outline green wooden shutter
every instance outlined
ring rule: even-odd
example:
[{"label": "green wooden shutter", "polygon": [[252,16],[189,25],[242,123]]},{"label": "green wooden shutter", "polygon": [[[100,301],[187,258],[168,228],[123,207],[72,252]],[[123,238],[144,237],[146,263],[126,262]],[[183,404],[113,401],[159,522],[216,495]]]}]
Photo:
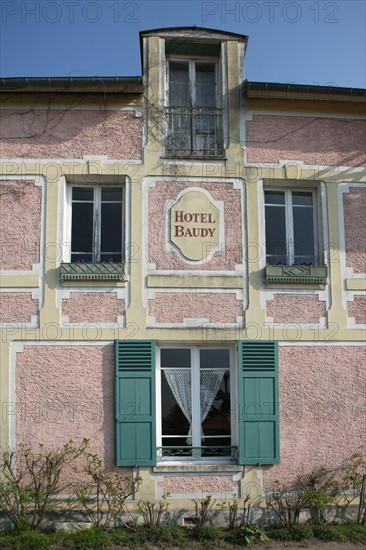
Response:
[{"label": "green wooden shutter", "polygon": [[239,464],[272,464],[279,463],[280,456],[279,449],[279,414],[278,379],[278,343],[267,341],[238,341],[238,372],[239,394]]},{"label": "green wooden shutter", "polygon": [[147,466],[155,465],[156,460],[155,367],[155,341],[145,340],[116,340],[115,345],[115,427],[116,433],[115,442],[116,466],[130,466],[134,465]]}]

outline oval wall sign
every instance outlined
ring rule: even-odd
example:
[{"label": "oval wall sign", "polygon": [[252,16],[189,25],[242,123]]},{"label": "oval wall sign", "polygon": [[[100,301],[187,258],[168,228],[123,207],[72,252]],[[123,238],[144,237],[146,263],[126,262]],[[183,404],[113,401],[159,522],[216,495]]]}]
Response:
[{"label": "oval wall sign", "polygon": [[184,193],[170,209],[170,240],[179,250],[184,257],[192,261],[201,261],[206,259],[219,244],[220,240],[220,210],[211,202],[206,193],[198,190],[192,190]]}]

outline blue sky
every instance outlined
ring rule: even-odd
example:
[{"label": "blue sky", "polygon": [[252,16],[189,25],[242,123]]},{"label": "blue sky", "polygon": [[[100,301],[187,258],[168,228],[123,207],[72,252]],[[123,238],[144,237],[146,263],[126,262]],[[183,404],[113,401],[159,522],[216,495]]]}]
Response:
[{"label": "blue sky", "polygon": [[0,75],[4,77],[23,76],[132,76],[141,74],[139,43],[139,31],[168,26],[198,26],[221,29],[249,36],[245,67],[245,77],[251,81],[283,82],[358,87],[366,87],[365,32],[366,0],[307,1],[264,0],[227,1],[125,0],[0,0],[1,12],[1,42]]}]

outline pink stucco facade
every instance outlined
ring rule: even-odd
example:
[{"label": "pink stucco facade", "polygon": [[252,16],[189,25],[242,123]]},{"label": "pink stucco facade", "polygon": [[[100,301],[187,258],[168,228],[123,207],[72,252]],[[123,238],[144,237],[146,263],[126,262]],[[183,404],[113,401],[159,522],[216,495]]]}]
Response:
[{"label": "pink stucco facade", "polygon": [[[155,187],[149,188],[149,196],[148,207],[149,211],[148,228],[149,262],[154,263],[157,270],[227,270],[234,271],[236,265],[241,263],[243,254],[242,233],[243,214],[241,204],[241,195],[240,190],[234,188],[232,184],[215,182],[209,183],[194,183],[171,181],[157,181]],[[204,189],[209,192],[214,201],[224,201],[224,242],[219,246],[220,250],[214,254],[210,260],[199,265],[184,262],[175,251],[167,251],[168,231],[166,215],[166,201],[175,200],[180,192],[189,187]]]},{"label": "pink stucco facade", "polygon": [[225,475],[205,475],[199,476],[190,474],[189,476],[172,476],[166,475],[161,483],[161,487],[164,493],[179,494],[183,495],[186,494],[202,494],[209,493],[213,494],[228,493],[232,494],[236,492],[236,483],[231,476]]},{"label": "pink stucco facade", "polygon": [[366,441],[366,403],[365,398],[366,376],[366,351],[364,347],[355,345],[343,346],[322,346],[286,346],[280,347],[279,359],[281,464],[263,467],[264,490],[270,489],[276,479],[288,483],[294,481],[299,474],[308,472],[322,466],[337,467],[354,453],[362,442]]},{"label": "pink stucco facade", "polygon": [[106,467],[113,466],[114,438],[113,396],[113,345],[101,345],[24,345],[24,351],[16,353],[15,382],[17,391],[15,425],[17,443],[25,442],[33,444],[42,441],[47,448],[58,448],[71,438],[77,444],[85,437],[90,438],[90,447],[105,460]]},{"label": "pink stucco facade", "polygon": [[326,316],[325,306],[325,302],[319,301],[319,296],[315,294],[310,295],[300,294],[275,294],[273,300],[267,301],[267,316],[272,317],[275,323],[295,323],[299,324],[310,323],[320,323],[320,318]]},{"label": "pink stucco facade", "polygon": [[117,298],[116,292],[71,292],[69,298],[62,301],[62,315],[68,316],[68,321],[72,323],[116,323],[119,316],[125,315],[125,300]]},{"label": "pink stucco facade", "polygon": [[63,109],[50,111],[30,109],[26,111],[17,111],[5,110],[2,115],[1,134],[0,144],[3,158],[11,158],[80,159],[87,155],[95,155],[106,156],[112,159],[141,159],[142,129],[142,119],[136,117],[135,111],[109,110],[71,110]]},{"label": "pink stucco facade", "polygon": [[206,319],[210,322],[216,322],[236,323],[236,316],[243,316],[243,305],[242,301],[236,299],[236,295],[233,293],[218,294],[220,293],[163,293],[157,292],[155,300],[149,300],[149,315],[155,317],[156,322],[161,323],[181,323],[186,319]]},{"label": "pink stucco facade", "polygon": [[277,163],[282,160],[301,161],[306,164],[328,166],[364,166],[366,162],[365,142],[366,136],[366,126],[364,121],[357,120],[276,115],[254,115],[246,124],[247,146],[247,161],[251,163]]},{"label": "pink stucco facade", "polygon": [[355,324],[366,324],[366,295],[355,295],[353,301],[349,301],[347,304],[348,308],[348,316],[355,319]]},{"label": "pink stucco facade", "polygon": [[356,274],[366,273],[366,225],[365,221],[366,205],[366,186],[361,187],[351,187],[348,192],[343,195],[344,220],[346,263],[347,267],[351,267]]},{"label": "pink stucco facade", "polygon": [[41,224],[42,190],[40,186],[36,186],[34,180],[10,180],[0,179],[0,232],[2,239],[0,250],[0,265],[2,270],[31,270],[33,265],[39,262],[40,254]]},{"label": "pink stucco facade", "polygon": [[38,299],[32,299],[32,292],[0,292],[0,323],[28,323],[32,322],[32,317],[38,314],[39,303]]}]

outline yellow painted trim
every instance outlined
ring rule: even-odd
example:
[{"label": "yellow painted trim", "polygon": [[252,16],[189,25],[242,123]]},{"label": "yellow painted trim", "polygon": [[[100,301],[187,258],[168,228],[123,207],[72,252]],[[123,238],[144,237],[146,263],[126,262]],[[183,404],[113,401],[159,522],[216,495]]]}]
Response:
[{"label": "yellow painted trim", "polygon": [[220,276],[208,275],[210,276],[190,275],[189,277],[182,275],[149,275],[147,278],[147,286],[150,288],[210,288],[217,289],[215,288],[230,289],[242,289],[244,284],[244,280],[242,276]]},{"label": "yellow painted trim", "polygon": [[366,291],[366,278],[360,279],[362,278],[347,278],[346,281],[346,286],[347,290],[356,291]]},{"label": "yellow painted trim", "polygon": [[0,274],[0,287],[7,288],[38,288],[40,285],[40,277],[37,275],[14,275]]}]

